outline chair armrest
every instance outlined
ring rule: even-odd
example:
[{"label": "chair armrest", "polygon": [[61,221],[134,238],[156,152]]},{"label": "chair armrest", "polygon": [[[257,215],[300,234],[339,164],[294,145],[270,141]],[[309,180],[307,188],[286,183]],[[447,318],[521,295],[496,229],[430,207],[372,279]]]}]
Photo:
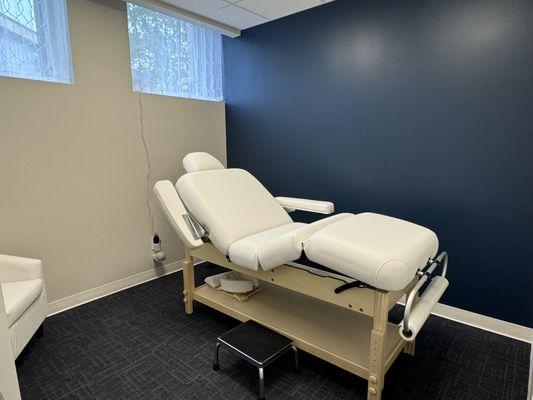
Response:
[{"label": "chair armrest", "polygon": [[154,192],[158,200],[167,219],[182,241],[188,249],[196,249],[203,245],[201,237],[204,233],[203,230],[188,213],[177,192],[173,184],[167,180],[157,181],[153,188]]},{"label": "chair armrest", "polygon": [[19,281],[37,279],[43,279],[43,268],[42,261],[38,259],[27,258],[0,254],[0,282],[4,283],[7,282]]},{"label": "chair armrest", "polygon": [[275,199],[287,210],[285,211],[291,212],[295,210],[299,210],[317,213],[324,214],[330,214],[334,212],[334,205],[332,202],[312,200],[298,198],[282,197],[276,197]]}]

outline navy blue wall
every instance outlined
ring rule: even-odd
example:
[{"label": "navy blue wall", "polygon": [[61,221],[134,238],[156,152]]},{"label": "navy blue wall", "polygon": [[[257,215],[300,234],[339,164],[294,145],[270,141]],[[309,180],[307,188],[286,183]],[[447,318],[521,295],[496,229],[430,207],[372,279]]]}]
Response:
[{"label": "navy blue wall", "polygon": [[228,159],[230,166],[250,169],[274,194],[335,201],[337,211],[373,211],[409,220],[434,229],[451,258],[449,276],[451,284],[443,303],[524,325],[533,324],[533,2],[497,0],[465,1],[336,0],[332,3],[245,31],[239,39],[224,39]]}]

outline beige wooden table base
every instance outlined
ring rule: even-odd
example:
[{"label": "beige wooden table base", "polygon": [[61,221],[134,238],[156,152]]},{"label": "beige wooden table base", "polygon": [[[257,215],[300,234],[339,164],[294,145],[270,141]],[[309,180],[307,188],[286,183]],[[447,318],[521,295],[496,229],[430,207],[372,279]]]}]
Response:
[{"label": "beige wooden table base", "polygon": [[[380,400],[385,374],[402,350],[414,355],[414,342],[407,343],[399,336],[397,325],[388,322],[388,312],[405,293],[410,291],[416,282],[416,278],[403,290],[395,292],[385,292],[369,289],[351,289],[336,295],[332,290],[345,282],[334,278],[314,275],[304,270],[284,265],[270,271],[254,271],[242,268],[230,262],[209,243],[193,251],[187,250],[183,267],[185,312],[191,315],[193,311],[193,301],[197,301],[241,321],[253,320],[292,339],[297,347],[337,366],[368,380],[368,400]],[[206,285],[195,287],[193,257],[258,278],[262,281],[263,290],[243,304]]]}]

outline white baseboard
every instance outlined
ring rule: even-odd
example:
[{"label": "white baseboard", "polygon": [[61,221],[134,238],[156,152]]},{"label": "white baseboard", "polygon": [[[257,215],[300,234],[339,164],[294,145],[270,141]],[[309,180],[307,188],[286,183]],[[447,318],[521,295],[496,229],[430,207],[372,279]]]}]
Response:
[{"label": "white baseboard", "polygon": [[57,300],[49,303],[48,308],[48,316],[56,314],[78,306],[109,295],[166,275],[181,270],[183,259],[175,262],[170,263],[115,281]]},{"label": "white baseboard", "polygon": [[533,329],[528,327],[497,319],[458,308],[439,303],[438,303],[432,313],[432,314],[451,320],[491,332],[529,343],[533,343]]},{"label": "white baseboard", "polygon": [[[86,291],[63,298],[50,303],[48,314],[50,316],[86,303],[112,294],[180,270],[183,260],[180,260],[160,267],[151,269]],[[522,341],[533,343],[533,329],[461,309],[439,303],[438,302],[432,314],[461,323],[498,334]]]},{"label": "white baseboard", "polygon": [[[508,337],[533,344],[533,329],[528,327],[497,319],[465,310],[440,303],[437,303],[431,314],[477,328]],[[405,295],[397,302],[405,305]]]}]

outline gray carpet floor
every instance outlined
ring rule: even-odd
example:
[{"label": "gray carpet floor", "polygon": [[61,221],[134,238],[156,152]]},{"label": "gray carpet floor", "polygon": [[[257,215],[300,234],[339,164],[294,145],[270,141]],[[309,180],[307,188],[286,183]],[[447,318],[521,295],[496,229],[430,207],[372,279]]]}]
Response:
[{"label": "gray carpet floor", "polygon": [[[46,320],[44,337],[34,339],[16,362],[24,400],[123,400],[215,399],[235,400],[256,399],[257,369],[233,355],[221,349],[221,370],[214,372],[211,365],[215,340],[218,335],[237,325],[236,321],[200,304],[196,304],[193,316],[184,315],[182,299],[182,276],[179,272],[58,314]],[[454,322],[431,316],[418,338],[415,358],[402,353],[386,375],[384,399],[428,400],[433,399],[526,400],[531,345]],[[281,358],[265,370],[267,399],[318,399],[322,400],[345,399],[366,399],[366,381],[303,352],[300,372],[292,370],[292,357]],[[198,268],[198,279],[218,271],[218,267],[203,265]]]}]

